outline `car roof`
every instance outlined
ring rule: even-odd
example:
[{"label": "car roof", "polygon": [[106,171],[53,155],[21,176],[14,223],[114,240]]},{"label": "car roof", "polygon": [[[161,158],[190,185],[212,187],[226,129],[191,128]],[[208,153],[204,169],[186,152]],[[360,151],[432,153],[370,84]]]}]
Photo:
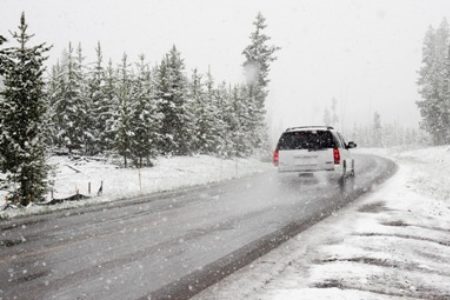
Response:
[{"label": "car roof", "polygon": [[334,131],[334,128],[330,126],[301,126],[297,127],[294,127],[288,128],[284,131],[287,132],[306,131],[317,130]]}]

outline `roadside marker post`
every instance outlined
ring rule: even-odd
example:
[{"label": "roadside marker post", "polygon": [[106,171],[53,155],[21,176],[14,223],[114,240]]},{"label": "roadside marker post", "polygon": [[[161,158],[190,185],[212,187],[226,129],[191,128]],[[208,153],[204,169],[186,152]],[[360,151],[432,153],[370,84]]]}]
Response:
[{"label": "roadside marker post", "polygon": [[98,196],[102,195],[103,189],[103,180],[101,180],[101,184],[99,189],[97,193],[97,197]]},{"label": "roadside marker post", "polygon": [[140,192],[142,192],[142,187],[141,174],[141,170],[139,167],[138,171],[139,169],[138,173],[139,171],[139,184]]}]

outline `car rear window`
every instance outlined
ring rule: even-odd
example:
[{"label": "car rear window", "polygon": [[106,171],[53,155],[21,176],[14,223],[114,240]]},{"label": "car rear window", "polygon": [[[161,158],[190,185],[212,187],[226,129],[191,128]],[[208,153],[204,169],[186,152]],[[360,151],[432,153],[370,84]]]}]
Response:
[{"label": "car rear window", "polygon": [[322,130],[316,131],[309,131],[287,132],[283,133],[279,141],[278,146],[278,150],[291,150],[300,149],[317,150],[329,148],[334,148],[335,145],[332,133],[328,131]]}]

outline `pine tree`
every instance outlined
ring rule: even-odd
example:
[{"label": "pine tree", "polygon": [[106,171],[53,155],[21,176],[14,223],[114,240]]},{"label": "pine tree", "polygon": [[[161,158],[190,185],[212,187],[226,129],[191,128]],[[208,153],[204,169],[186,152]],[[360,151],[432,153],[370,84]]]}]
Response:
[{"label": "pine tree", "polygon": [[211,74],[208,71],[208,90],[205,90],[205,85],[202,80],[202,76],[198,73],[197,69],[194,69],[189,84],[189,94],[188,96],[192,103],[192,112],[194,115],[194,122],[193,127],[195,134],[192,143],[194,151],[207,154],[210,153],[215,153],[219,142],[218,140],[216,126],[216,119],[219,115],[215,106],[215,101],[213,89],[213,83]]},{"label": "pine tree", "polygon": [[67,86],[65,65],[60,65],[59,62],[52,68],[51,89],[50,87],[51,94],[49,94],[49,101],[51,106],[51,110],[55,113],[52,116],[52,121],[54,134],[52,140],[53,140],[53,144],[59,148],[65,147],[65,136],[67,123],[66,112],[66,108],[68,104],[66,100],[66,86]]},{"label": "pine tree", "polygon": [[226,82],[221,82],[223,83],[219,84],[215,92],[216,105],[218,110],[220,113],[218,125],[218,134],[220,138],[220,143],[218,149],[218,155],[225,157],[231,157],[235,153],[234,148],[234,144],[232,138],[232,133],[231,129],[233,125],[233,117],[232,102],[232,98],[229,93],[231,89],[227,89]]},{"label": "pine tree", "polygon": [[79,93],[81,109],[79,110],[81,114],[79,117],[80,119],[78,124],[81,130],[81,144],[85,154],[91,155],[96,153],[95,140],[95,130],[94,125],[98,120],[94,119],[93,108],[93,104],[92,99],[90,96],[90,91],[86,73],[87,73],[86,68],[84,65],[84,61],[85,57],[83,55],[81,43],[79,43],[77,48],[76,69],[78,76]]},{"label": "pine tree", "polygon": [[248,119],[247,108],[245,104],[246,96],[245,86],[236,85],[231,88],[229,93],[230,97],[230,103],[228,111],[230,115],[228,121],[229,125],[229,129],[231,132],[231,139],[233,143],[233,156],[242,157],[251,154],[252,146],[249,142],[249,136],[252,134],[246,130]]},{"label": "pine tree", "polygon": [[203,148],[206,153],[219,154],[221,148],[224,143],[220,133],[222,129],[225,125],[222,116],[219,104],[218,93],[214,86],[214,78],[209,67],[206,75],[205,90],[205,103],[206,107],[205,112],[205,127],[209,126],[209,130],[205,130],[205,141],[206,143]]},{"label": "pine tree", "polygon": [[442,128],[442,138],[445,143],[450,143],[450,44],[447,47],[447,55],[445,59],[442,84],[441,91],[441,99],[442,99],[439,103],[440,121]]},{"label": "pine tree", "polygon": [[206,125],[206,105],[204,89],[201,76],[195,68],[192,73],[191,77],[188,83],[188,88],[187,97],[191,100],[192,106],[192,111],[194,116],[193,127],[193,131],[195,134],[192,138],[192,151],[196,152],[205,153],[204,148],[207,148],[207,141],[206,141],[208,137]]},{"label": "pine tree", "polygon": [[446,101],[445,97],[447,89],[446,83],[448,80],[447,76],[446,65],[449,41],[449,26],[447,20],[444,18],[436,31],[435,40],[435,52],[434,56],[435,64],[434,68],[435,76],[434,80],[435,94],[433,98],[433,104],[435,112],[435,134],[439,140],[435,143],[442,144],[450,142],[447,138],[450,125],[446,119],[445,111]]},{"label": "pine tree", "polygon": [[90,73],[89,79],[88,91],[90,102],[92,106],[89,114],[94,121],[91,128],[93,147],[92,152],[104,152],[107,148],[106,134],[107,130],[107,125],[112,113],[112,100],[105,94],[106,84],[106,78],[105,71],[103,67],[103,56],[100,43],[99,41],[95,50],[97,59],[96,60],[93,68]]},{"label": "pine tree", "polygon": [[117,75],[113,67],[113,63],[109,59],[105,74],[105,84],[102,90],[104,97],[104,103],[99,104],[101,107],[101,112],[99,117],[105,127],[104,131],[99,131],[99,140],[101,147],[103,151],[107,149],[112,150],[115,146],[115,137],[116,131],[115,127],[118,119],[119,101],[118,90],[117,86],[119,81],[116,75]]},{"label": "pine tree", "polygon": [[425,36],[422,52],[422,65],[419,71],[419,81],[418,79],[419,91],[423,100],[417,102],[422,118],[421,127],[431,134],[434,144],[450,143],[450,121],[448,117],[448,81],[449,77],[448,66],[449,26],[445,18],[436,31],[430,26]]},{"label": "pine tree", "polygon": [[157,145],[159,138],[158,130],[159,131],[161,117],[158,113],[156,104],[153,93],[153,89],[151,75],[148,66],[145,62],[145,58],[142,54],[139,58],[138,69],[138,73],[134,82],[134,86],[132,94],[133,102],[133,116],[131,122],[132,131],[133,131],[131,152],[136,166],[140,167],[147,166],[152,166],[151,158],[155,157],[157,153]]},{"label": "pine tree", "polygon": [[134,133],[132,130],[133,105],[132,100],[132,80],[130,76],[130,72],[126,54],[124,52],[122,59],[122,63],[120,67],[120,79],[118,90],[118,95],[119,103],[117,115],[115,119],[115,124],[113,129],[115,132],[115,147],[119,154],[122,155],[124,162],[124,168],[128,167],[128,161],[131,157],[132,140]]},{"label": "pine tree", "polygon": [[178,155],[186,155],[191,153],[192,142],[191,138],[193,134],[193,116],[190,110],[190,104],[187,95],[187,80],[184,74],[184,63],[177,49],[174,45],[169,53],[163,58],[159,67],[157,78],[156,96],[159,104],[159,110],[163,116],[161,132],[162,138],[161,148],[164,153],[168,154],[172,153]]},{"label": "pine tree", "polygon": [[58,130],[57,125],[55,121],[56,119],[55,104],[58,98],[59,87],[58,82],[58,77],[61,72],[61,68],[58,60],[58,62],[52,67],[49,79],[46,83],[47,109],[46,118],[45,116],[46,122],[46,126],[48,130],[48,134],[46,136],[46,144],[52,146],[57,145],[57,136]]},{"label": "pine tree", "polygon": [[45,160],[46,148],[44,142],[44,130],[42,125],[46,109],[46,102],[44,92],[44,86],[43,73],[45,69],[43,65],[46,58],[45,54],[50,48],[43,43],[36,46],[27,46],[33,35],[27,33],[27,26],[24,13],[22,13],[18,32],[14,32],[12,35],[19,45],[16,47],[12,47],[0,50],[0,55],[4,60],[1,68],[3,72],[5,88],[0,99],[0,150],[2,159],[0,165],[3,172],[10,174],[9,179],[20,184],[15,199],[19,200],[22,205],[27,205],[31,202],[41,200],[46,190],[46,184],[47,168]]},{"label": "pine tree", "polygon": [[77,149],[81,149],[83,145],[85,133],[84,131],[86,111],[86,101],[83,89],[81,69],[78,65],[76,58],[74,55],[74,50],[70,42],[68,49],[64,54],[63,59],[63,70],[59,76],[58,85],[59,95],[55,103],[56,121],[59,130],[58,135],[61,145],[66,147],[70,153]]},{"label": "pine tree", "polygon": [[272,45],[268,45],[270,38],[263,32],[266,27],[265,18],[259,12],[254,23],[255,29],[250,36],[250,45],[245,48],[242,53],[246,59],[243,65],[248,87],[247,104],[249,108],[249,116],[253,119],[251,123],[253,135],[252,136],[252,143],[253,147],[258,148],[262,147],[265,130],[265,101],[268,94],[268,89],[270,65],[276,59],[275,52],[281,48]]}]

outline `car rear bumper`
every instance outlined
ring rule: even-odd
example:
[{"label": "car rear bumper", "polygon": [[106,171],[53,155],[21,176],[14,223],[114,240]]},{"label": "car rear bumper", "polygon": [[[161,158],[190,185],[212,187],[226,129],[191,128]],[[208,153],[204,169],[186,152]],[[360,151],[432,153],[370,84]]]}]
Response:
[{"label": "car rear bumper", "polygon": [[278,166],[278,172],[281,173],[325,173],[328,175],[338,175],[342,174],[343,170],[342,166],[340,165],[336,165],[328,166],[320,168],[312,166],[280,166],[282,165]]}]

